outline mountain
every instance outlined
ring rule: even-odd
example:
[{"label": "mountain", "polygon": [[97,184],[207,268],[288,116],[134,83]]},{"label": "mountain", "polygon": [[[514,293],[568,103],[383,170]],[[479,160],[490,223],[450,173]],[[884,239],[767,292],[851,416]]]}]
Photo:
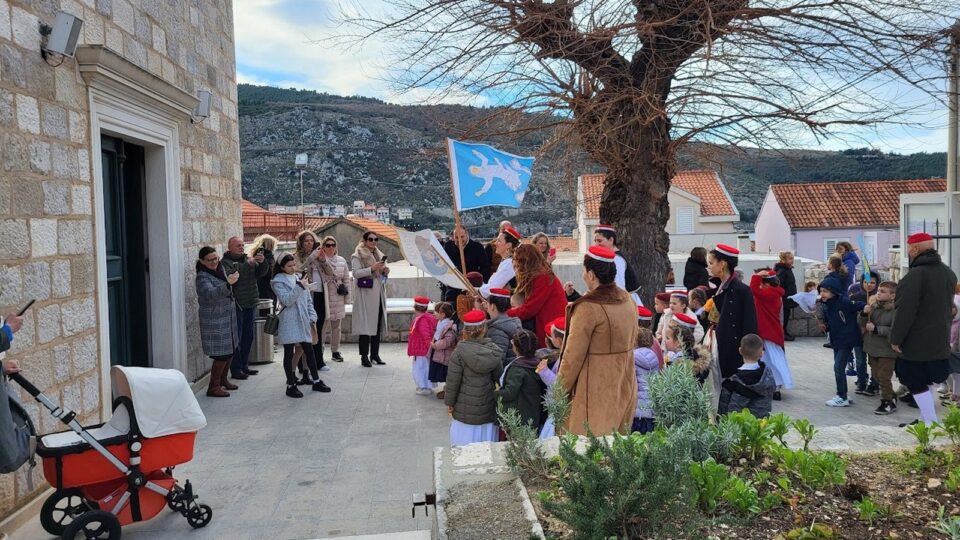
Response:
[{"label": "mountain", "polygon": [[[450,187],[444,141],[446,137],[461,137],[468,126],[482,122],[502,110],[453,105],[401,106],[371,98],[338,96],[310,91],[239,84],[238,95],[243,197],[259,205],[300,203],[299,173],[293,165],[296,153],[306,152],[311,157],[303,178],[305,202],[351,205],[354,200],[414,209],[414,224],[449,229],[452,224]],[[887,154],[865,148],[838,152],[790,150],[723,149],[694,144],[687,147],[678,158],[681,168],[714,168],[720,171],[746,223],[754,220],[770,183],[941,177],[946,169],[945,153]],[[530,189],[520,211],[493,208],[463,212],[464,221],[479,232],[493,229],[506,215],[526,233],[540,231],[569,233],[574,224],[576,175],[603,170],[573,149],[557,148],[536,162]],[[529,133],[517,140],[487,139],[498,148],[521,155],[531,155],[547,140],[547,130]]]}]

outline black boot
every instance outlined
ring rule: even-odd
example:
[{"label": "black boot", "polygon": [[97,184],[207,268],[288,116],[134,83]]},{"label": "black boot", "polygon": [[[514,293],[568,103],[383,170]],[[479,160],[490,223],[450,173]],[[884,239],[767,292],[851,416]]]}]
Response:
[{"label": "black boot", "polygon": [[367,356],[363,355],[362,357],[361,355],[361,365],[364,367],[372,367],[372,365],[370,361]]},{"label": "black boot", "polygon": [[379,356],[380,340],[380,336],[376,335],[371,337],[371,342],[370,346],[371,352],[371,361],[378,365],[385,365],[385,363]]},{"label": "black boot", "polygon": [[303,393],[299,390],[295,384],[293,385],[288,385],[286,391],[286,396],[293,398],[303,398]]},{"label": "black boot", "polygon": [[318,370],[323,371],[329,371],[329,368],[326,367],[323,356],[323,347],[319,343],[313,346],[314,355]]}]

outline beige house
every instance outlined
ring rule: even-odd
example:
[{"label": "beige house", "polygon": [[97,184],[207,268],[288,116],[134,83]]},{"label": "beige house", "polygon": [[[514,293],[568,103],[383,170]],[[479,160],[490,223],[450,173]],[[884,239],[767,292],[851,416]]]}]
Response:
[{"label": "beige house", "polygon": [[[668,196],[670,216],[665,229],[670,235],[670,252],[689,252],[694,246],[711,246],[719,242],[736,245],[737,239],[735,224],[739,219],[739,212],[719,175],[713,170],[690,170],[678,172],[673,178]],[[576,232],[579,248],[583,253],[592,242],[593,230],[600,222],[600,204],[605,174],[589,174],[578,177],[577,196],[577,228]]]},{"label": "beige house", "polygon": [[[228,237],[241,234],[240,171],[232,1],[220,0],[187,3],[146,0],[28,2],[0,0],[0,139],[3,171],[0,187],[0,313],[9,313],[30,299],[37,299],[6,357],[18,359],[26,376],[51,398],[76,411],[85,425],[107,417],[112,399],[109,378],[110,365],[119,364],[179,369],[191,380],[200,379],[211,363],[200,351],[193,269],[199,246],[210,244],[222,250]],[[41,24],[53,24],[58,8],[84,21],[74,58],[42,53]],[[0,513],[7,517],[46,487],[38,468],[33,471],[37,488],[31,489],[26,470],[0,477]],[[23,399],[43,433],[61,429],[52,417],[30,400]],[[209,96],[209,112],[197,105]]]}]

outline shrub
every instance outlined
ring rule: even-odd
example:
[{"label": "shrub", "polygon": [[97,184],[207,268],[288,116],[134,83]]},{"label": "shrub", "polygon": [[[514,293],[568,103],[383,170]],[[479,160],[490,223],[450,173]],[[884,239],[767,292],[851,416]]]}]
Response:
[{"label": "shrub", "polygon": [[769,447],[772,440],[773,429],[766,419],[757,419],[747,409],[739,412],[728,413],[725,417],[725,421],[735,424],[739,429],[739,436],[734,448],[737,455],[754,461],[763,455],[765,449]]},{"label": "shrub", "polygon": [[708,423],[712,414],[710,406],[710,391],[699,384],[693,373],[691,366],[687,363],[677,363],[665,367],[662,371],[651,376],[649,382],[651,403],[656,416],[657,425],[665,429],[687,422],[697,423],[703,425]]},{"label": "shrub", "polygon": [[577,437],[566,436],[561,439],[560,455],[567,465],[568,474],[559,478],[557,482],[565,497],[559,500],[544,501],[544,506],[550,513],[570,526],[576,538],[640,537],[649,535],[660,528],[665,518],[675,519],[690,512],[696,499],[685,452],[661,431],[646,435],[614,436],[612,442],[590,436],[587,450],[581,454],[576,451]]},{"label": "shrub", "polygon": [[796,419],[792,424],[795,430],[797,431],[803,442],[803,450],[805,451],[809,450],[809,444],[817,432],[817,430],[809,420],[805,419]]},{"label": "shrub", "polygon": [[949,437],[953,445],[960,446],[960,408],[955,404],[951,403],[948,407],[941,424],[942,432]]},{"label": "shrub", "polygon": [[561,426],[565,424],[569,416],[572,405],[569,396],[564,387],[559,376],[558,376],[545,399],[545,408],[549,416],[553,418],[555,426]]},{"label": "shrub", "polygon": [[500,425],[508,435],[508,443],[505,454],[506,461],[511,470],[525,480],[529,480],[532,477],[545,477],[548,472],[548,461],[539,440],[537,432],[533,427],[522,422],[519,412],[515,409],[505,410],[501,403],[497,404],[497,414]]},{"label": "shrub", "polygon": [[949,471],[946,478],[944,482],[944,486],[948,491],[955,492],[960,490],[960,467],[954,468]]}]

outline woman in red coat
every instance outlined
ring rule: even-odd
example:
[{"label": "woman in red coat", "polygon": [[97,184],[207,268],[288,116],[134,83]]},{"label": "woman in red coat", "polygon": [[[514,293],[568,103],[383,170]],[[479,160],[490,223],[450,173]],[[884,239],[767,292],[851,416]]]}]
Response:
[{"label": "woman in red coat", "polygon": [[562,283],[553,273],[549,264],[537,248],[531,244],[523,244],[516,248],[513,258],[517,282],[515,293],[523,296],[524,300],[521,306],[508,310],[507,315],[518,318],[523,321],[534,320],[536,333],[541,347],[545,347],[545,327],[547,323],[559,317],[564,316],[567,303],[566,296]]}]

